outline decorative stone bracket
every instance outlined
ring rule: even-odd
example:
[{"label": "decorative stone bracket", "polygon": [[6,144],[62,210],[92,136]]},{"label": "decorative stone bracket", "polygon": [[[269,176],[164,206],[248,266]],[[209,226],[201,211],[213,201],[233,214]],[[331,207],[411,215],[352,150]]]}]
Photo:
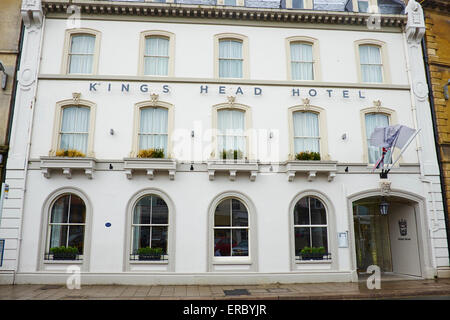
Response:
[{"label": "decorative stone bracket", "polygon": [[286,164],[288,176],[288,181],[292,182],[294,180],[296,173],[301,172],[306,172],[308,176],[308,181],[313,181],[316,177],[318,173],[324,173],[328,174],[328,180],[329,182],[333,181],[337,171],[337,161],[288,161]]},{"label": "decorative stone bracket", "polygon": [[390,181],[387,179],[380,179],[379,186],[380,184],[380,190],[383,196],[384,195],[389,195],[389,194],[391,190],[391,181]]},{"label": "decorative stone bracket", "polygon": [[174,180],[176,171],[177,164],[175,160],[171,159],[159,159],[137,158],[124,158],[124,167],[125,173],[128,179],[132,179],[134,171],[145,171],[148,179],[153,180],[156,171],[168,171],[170,180]]},{"label": "decorative stone bracket", "polygon": [[62,174],[66,176],[66,177],[71,180],[73,171],[78,170],[83,170],[88,179],[92,179],[95,168],[95,164],[96,162],[94,158],[83,158],[61,157],[41,157],[40,159],[41,161],[40,166],[42,174],[46,178],[50,178],[53,171],[58,170],[62,170]]},{"label": "decorative stone bracket", "polygon": [[255,181],[258,171],[259,167],[257,162],[246,162],[242,160],[209,160],[207,166],[208,173],[210,181],[214,180],[216,171],[220,172],[221,171],[229,171],[229,178],[231,181],[235,181],[237,172],[246,172],[250,173],[250,180]]}]

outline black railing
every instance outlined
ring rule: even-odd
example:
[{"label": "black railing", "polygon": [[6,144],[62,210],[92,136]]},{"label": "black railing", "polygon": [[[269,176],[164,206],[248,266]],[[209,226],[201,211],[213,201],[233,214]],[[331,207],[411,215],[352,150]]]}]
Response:
[{"label": "black railing", "polygon": [[331,253],[299,253],[296,257],[296,261],[316,261],[327,260],[331,260]]},{"label": "black railing", "polygon": [[158,255],[150,254],[130,254],[130,261],[168,261],[168,255],[166,254],[160,254],[162,255],[156,254]]},{"label": "black railing", "polygon": [[46,260],[57,261],[77,261],[82,260],[82,256],[78,254],[70,253],[56,253],[58,254],[51,253],[47,253],[44,255],[44,259]]}]

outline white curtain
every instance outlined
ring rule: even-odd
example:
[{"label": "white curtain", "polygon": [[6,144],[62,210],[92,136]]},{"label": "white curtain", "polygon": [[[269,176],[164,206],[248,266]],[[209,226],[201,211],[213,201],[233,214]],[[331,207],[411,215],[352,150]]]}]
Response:
[{"label": "white curtain", "polygon": [[162,37],[155,37],[154,36],[146,38],[145,42],[144,65],[144,75],[168,75],[169,49],[169,39]]},{"label": "white curtain", "polygon": [[243,73],[242,46],[242,42],[233,40],[220,40],[219,43],[219,77],[232,78],[242,78]]},{"label": "white curtain", "polygon": [[[384,127],[389,126],[389,120],[388,116],[384,114],[379,114],[373,113],[371,114],[366,114],[365,118],[366,134],[367,143],[368,149],[368,157],[369,163],[375,163],[380,157],[382,153],[382,148],[373,146],[370,146],[370,137],[374,130],[378,127]],[[385,156],[385,160],[390,159],[390,151]]]},{"label": "white curtain", "polygon": [[142,108],[140,112],[140,139],[139,146],[140,150],[153,148],[154,149],[164,149],[165,156],[167,156],[168,130],[168,110],[165,108]]},{"label": "white curtain", "polygon": [[61,126],[61,130],[60,149],[64,150],[73,149],[86,153],[87,152],[88,138],[89,125],[90,117],[90,109],[86,107],[80,107],[72,106],[63,108],[62,122]]},{"label": "white curtain", "polygon": [[369,45],[360,45],[359,48],[361,68],[362,78],[363,82],[374,82],[378,83],[382,82],[382,69],[381,54],[379,46]]},{"label": "white curtain", "polygon": [[73,35],[71,38],[71,45],[70,58],[69,73],[86,74],[92,73],[94,52],[95,46],[95,36],[89,35]]},{"label": "white curtain", "polygon": [[293,112],[294,132],[294,150],[295,154],[305,151],[314,152],[320,152],[319,141],[319,129],[318,116],[316,113],[308,112]]},{"label": "white curtain", "polygon": [[291,75],[293,80],[314,80],[313,67],[313,59],[312,46],[311,44],[297,43],[291,43],[290,47],[291,53]]},{"label": "white curtain", "polygon": [[240,150],[244,155],[246,146],[245,145],[245,112],[240,110],[231,110],[226,109],[218,111],[218,128],[219,132],[218,137],[218,150],[219,154],[224,150]]}]

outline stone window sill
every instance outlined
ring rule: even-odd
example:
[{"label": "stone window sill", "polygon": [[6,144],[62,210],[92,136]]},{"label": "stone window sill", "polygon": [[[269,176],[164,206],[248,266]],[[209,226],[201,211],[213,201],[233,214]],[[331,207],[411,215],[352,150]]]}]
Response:
[{"label": "stone window sill", "polygon": [[312,160],[310,161],[298,160],[286,161],[286,166],[288,175],[288,179],[291,183],[297,173],[307,173],[308,177],[308,181],[313,181],[316,177],[317,173],[324,173],[328,175],[328,180],[329,182],[333,181],[337,171],[337,161],[316,161]]},{"label": "stone window sill", "polygon": [[231,181],[234,181],[238,172],[246,172],[250,174],[250,180],[255,181],[258,171],[259,166],[256,161],[234,160],[209,160],[207,164],[207,168],[210,181],[214,180],[215,176],[215,172],[229,172],[229,177]]},{"label": "stone window sill", "polygon": [[78,170],[84,170],[85,175],[90,179],[92,179],[96,161],[95,158],[83,157],[58,157],[40,157],[40,168],[44,177],[49,178],[51,177],[51,173],[57,170],[62,170],[62,174],[66,176],[66,177],[71,180],[73,171]]},{"label": "stone window sill", "polygon": [[134,171],[145,171],[147,176],[151,180],[153,180],[156,171],[168,171],[170,180],[174,180],[177,166],[176,160],[172,159],[152,158],[154,159],[146,158],[124,158],[124,168],[126,175],[128,179],[132,179]]}]

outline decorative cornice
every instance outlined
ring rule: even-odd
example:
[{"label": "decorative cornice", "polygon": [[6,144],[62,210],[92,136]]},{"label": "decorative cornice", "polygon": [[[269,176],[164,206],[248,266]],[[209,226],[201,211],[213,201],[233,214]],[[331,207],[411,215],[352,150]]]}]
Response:
[{"label": "decorative cornice", "polygon": [[[93,0],[73,0],[70,2],[67,0],[43,0],[42,5],[45,14],[50,13],[61,13],[66,14],[68,6],[73,5],[80,7],[81,14],[120,15],[152,16],[169,17],[230,19],[248,21],[270,21],[338,25],[357,25],[361,26],[366,25],[372,14],[365,13],[300,10],[265,8],[231,7],[200,5],[192,5],[168,3],[126,2],[95,1]],[[383,14],[380,15],[381,21],[381,26],[400,27],[406,25],[406,15]]]}]

